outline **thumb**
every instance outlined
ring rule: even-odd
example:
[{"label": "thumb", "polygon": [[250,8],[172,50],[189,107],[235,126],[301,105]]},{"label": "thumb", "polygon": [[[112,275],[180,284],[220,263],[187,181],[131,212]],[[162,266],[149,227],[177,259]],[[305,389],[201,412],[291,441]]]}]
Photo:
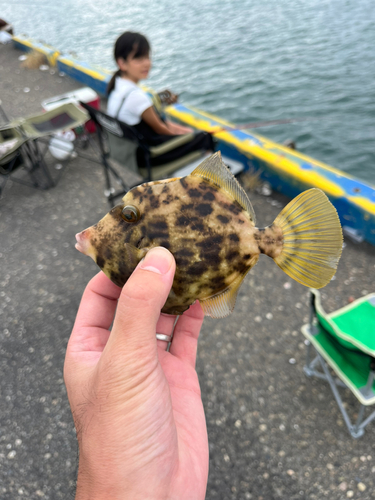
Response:
[{"label": "thumb", "polygon": [[149,348],[156,349],[156,326],[161,310],[165,303],[172,285],[175,271],[175,263],[173,255],[166,249],[162,247],[157,247],[148,251],[144,259],[139,264],[123,288],[119,301],[112,331],[109,341],[109,349],[113,348],[121,350],[125,349],[128,354],[139,349]]}]

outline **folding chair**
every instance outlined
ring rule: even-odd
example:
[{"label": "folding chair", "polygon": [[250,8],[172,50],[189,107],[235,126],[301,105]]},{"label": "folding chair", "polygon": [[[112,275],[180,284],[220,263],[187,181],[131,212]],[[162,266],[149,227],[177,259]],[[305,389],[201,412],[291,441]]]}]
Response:
[{"label": "folding chair", "polygon": [[[325,313],[321,305],[320,294],[317,290],[311,288],[311,306],[310,323],[302,326],[302,332],[307,340],[307,361],[303,371],[309,376],[315,376],[324,380],[328,381],[348,429],[353,438],[360,438],[364,433],[364,429],[375,417],[375,410],[364,420],[365,408],[375,403],[375,293],[370,294],[355,301],[349,305],[329,314]],[[349,388],[356,397],[360,403],[356,422],[352,423],[345,408],[338,389],[339,386]],[[315,358],[311,360],[311,349],[313,345],[317,354]],[[337,375],[338,379],[331,374],[331,369]],[[319,365],[322,371],[318,370]]]},{"label": "folding chair", "polygon": [[[80,102],[81,106],[87,110],[96,127],[102,164],[104,169],[106,184],[105,194],[111,206],[113,206],[113,199],[123,195],[132,187],[142,182],[161,179],[171,175],[179,169],[203,157],[203,151],[195,151],[167,164],[151,167],[151,157],[156,157],[174,149],[190,141],[194,134],[187,134],[176,137],[158,146],[150,147],[146,142],[142,134],[134,127],[128,125],[85,103]],[[138,168],[136,157],[136,152],[139,147],[143,151],[145,160],[145,167]],[[125,170],[133,173],[132,179],[136,179],[134,183],[125,182],[124,177]],[[116,192],[112,184],[111,175],[119,183],[122,189]]]},{"label": "folding chair", "polygon": [[[54,185],[52,178],[44,162],[37,144],[30,142],[22,132],[19,126],[12,125],[0,128],[0,175],[3,181],[0,187],[0,197],[10,177],[14,181],[35,188],[46,189]],[[13,174],[22,166],[29,175],[30,181],[27,181],[23,178],[17,177]],[[42,184],[36,174],[39,169],[44,176],[44,181]]]},{"label": "folding chair", "polygon": [[[73,103],[68,103],[50,111],[11,121],[0,128],[0,174],[3,178],[3,183],[0,187],[0,195],[9,179],[35,188],[46,189],[53,187],[57,183],[53,179],[44,160],[44,155],[48,147],[48,141],[44,152],[39,144],[43,139],[54,134],[75,128],[85,123],[88,119],[88,113]],[[15,172],[22,165],[30,176],[30,182],[15,176]],[[45,178],[41,183],[37,176],[38,171]],[[2,114],[6,117],[2,108]]]}]

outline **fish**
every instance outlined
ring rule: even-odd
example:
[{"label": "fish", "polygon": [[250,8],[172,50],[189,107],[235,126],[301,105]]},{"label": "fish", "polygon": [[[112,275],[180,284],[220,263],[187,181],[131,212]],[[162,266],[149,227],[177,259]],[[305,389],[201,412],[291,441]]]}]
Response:
[{"label": "fish", "polygon": [[264,228],[257,228],[254,210],[247,194],[222,160],[219,151],[206,159],[188,176],[144,183],[127,192],[120,203],[113,208],[99,222],[76,235],[76,249],[91,257],[111,281],[120,287],[124,285],[138,264],[152,247],[162,246],[172,253],[176,262],[176,270],[171,291],[161,312],[179,316],[198,299],[206,316],[218,318],[227,316],[233,311],[239,289],[246,275],[257,262],[261,254],[271,257],[285,273],[298,282],[309,287],[320,288],[326,285],[335,274],[342,250],[343,238],[341,226],[336,210],[321,189],[313,188],[303,192],[286,205],[271,225]]}]

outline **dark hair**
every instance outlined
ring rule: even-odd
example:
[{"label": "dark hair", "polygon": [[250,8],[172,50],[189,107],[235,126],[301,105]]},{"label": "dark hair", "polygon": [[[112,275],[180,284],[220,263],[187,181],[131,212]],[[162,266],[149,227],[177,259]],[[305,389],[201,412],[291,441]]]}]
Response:
[{"label": "dark hair", "polygon": [[[127,31],[120,35],[116,41],[114,48],[114,57],[116,61],[120,58],[127,60],[131,53],[133,58],[137,58],[141,57],[148,56],[150,52],[150,45],[146,37],[140,33],[132,32]],[[121,71],[119,68],[114,74],[111,79],[108,85],[107,90],[107,95],[109,95],[112,91],[114,89],[116,77],[121,75]]]}]

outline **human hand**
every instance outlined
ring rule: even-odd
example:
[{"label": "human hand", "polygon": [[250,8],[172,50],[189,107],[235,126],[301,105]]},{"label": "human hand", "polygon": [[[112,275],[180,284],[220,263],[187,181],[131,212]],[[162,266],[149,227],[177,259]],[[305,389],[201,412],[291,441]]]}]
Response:
[{"label": "human hand", "polygon": [[[76,500],[158,499],[193,500],[205,499],[208,471],[208,444],[204,412],[195,365],[198,336],[203,319],[203,313],[198,301],[180,317],[175,327],[170,352],[166,351],[167,343],[156,339],[156,332],[168,335],[172,334],[175,317],[160,313],[171,287],[175,270],[174,258],[166,249],[151,249],[129,279],[122,290],[115,285],[101,272],[90,281],[84,293],[68,345],[64,369],[64,376],[79,443],[79,465]],[[111,333],[109,329],[118,306]]]},{"label": "human hand", "polygon": [[177,124],[169,120],[166,120],[166,124],[170,132],[175,135],[180,135],[187,134],[195,131],[194,130],[194,129],[190,127],[182,126],[184,125]]}]

